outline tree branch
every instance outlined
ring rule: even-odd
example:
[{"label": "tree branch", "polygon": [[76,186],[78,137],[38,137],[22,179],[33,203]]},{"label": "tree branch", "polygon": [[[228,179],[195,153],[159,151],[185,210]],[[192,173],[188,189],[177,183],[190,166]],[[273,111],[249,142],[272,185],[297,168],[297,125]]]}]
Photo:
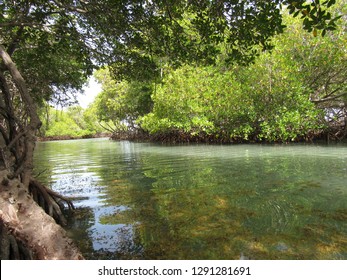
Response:
[{"label": "tree branch", "polygon": [[37,23],[33,22],[23,22],[13,21],[11,22],[4,22],[0,23],[0,28],[7,27],[27,27],[25,26],[33,27],[37,27],[38,25]]},{"label": "tree branch", "polygon": [[347,92],[344,92],[338,95],[325,98],[317,100],[311,100],[311,102],[316,103],[316,104],[325,102],[330,101],[336,100],[337,99],[343,96],[347,95]]},{"label": "tree branch", "polygon": [[[59,8],[65,9],[72,12],[75,12],[84,14],[88,12],[88,10],[84,9],[74,6],[69,5],[65,5],[59,1],[57,0],[54,1]],[[80,1],[83,3],[88,4],[88,2],[84,1]]]}]

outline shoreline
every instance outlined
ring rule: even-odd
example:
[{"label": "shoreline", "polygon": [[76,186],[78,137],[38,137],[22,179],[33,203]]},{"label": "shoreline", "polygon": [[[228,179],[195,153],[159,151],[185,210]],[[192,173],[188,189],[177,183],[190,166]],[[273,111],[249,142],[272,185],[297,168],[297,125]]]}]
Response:
[{"label": "shoreline", "polygon": [[343,143],[347,143],[347,138],[339,139],[335,139],[329,138],[325,135],[321,135],[320,137],[306,138],[302,138],[291,141],[279,141],[253,140],[217,138],[211,135],[210,136],[204,135],[197,135],[195,136],[183,134],[163,134],[151,135],[144,133],[119,133],[115,134],[109,133],[100,133],[100,134],[81,136],[83,137],[75,137],[66,135],[60,136],[37,137],[37,142],[53,141],[76,140],[83,139],[106,138],[115,141],[149,142],[167,144],[296,144],[320,144]]},{"label": "shoreline", "polygon": [[113,134],[109,133],[101,133],[99,134],[91,135],[87,135],[79,137],[69,136],[70,135],[54,136],[48,136],[42,137],[38,136],[37,138],[37,142],[56,141],[73,140],[86,139],[105,138],[111,138]]}]

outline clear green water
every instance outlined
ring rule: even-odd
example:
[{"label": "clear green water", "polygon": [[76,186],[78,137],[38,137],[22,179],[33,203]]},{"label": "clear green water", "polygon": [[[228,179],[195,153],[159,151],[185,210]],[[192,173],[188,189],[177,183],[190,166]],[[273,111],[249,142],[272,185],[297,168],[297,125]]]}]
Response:
[{"label": "clear green water", "polygon": [[35,156],[36,173],[42,181],[64,195],[75,197],[76,214],[71,218],[68,230],[87,258],[92,259],[238,259],[242,258],[259,259],[347,259],[347,145],[331,146],[301,145],[164,145],[145,143],[115,142],[104,139],[61,141],[38,143]]}]

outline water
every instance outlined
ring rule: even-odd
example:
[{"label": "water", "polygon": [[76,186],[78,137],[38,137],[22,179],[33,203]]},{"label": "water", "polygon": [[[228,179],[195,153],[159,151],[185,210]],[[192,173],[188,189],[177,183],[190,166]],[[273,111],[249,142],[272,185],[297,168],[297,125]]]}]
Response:
[{"label": "water", "polygon": [[40,180],[62,194],[73,197],[77,209],[68,226],[68,232],[81,249],[87,259],[238,259],[242,258],[257,259],[347,259],[347,146],[289,145],[164,145],[145,143],[117,142],[104,139],[38,142],[35,157],[35,171]]}]

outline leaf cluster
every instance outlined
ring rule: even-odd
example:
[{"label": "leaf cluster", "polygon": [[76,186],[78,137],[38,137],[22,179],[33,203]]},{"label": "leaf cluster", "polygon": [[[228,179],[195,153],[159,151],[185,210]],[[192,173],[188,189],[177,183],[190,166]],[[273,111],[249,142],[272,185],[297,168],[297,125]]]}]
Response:
[{"label": "leaf cluster", "polygon": [[332,15],[327,9],[336,4],[336,0],[328,0],[324,1],[316,0],[310,2],[301,0],[302,1],[289,1],[288,5],[289,13],[293,15],[293,17],[297,17],[301,14],[301,19],[303,19],[303,28],[309,32],[313,32],[313,36],[317,36],[318,30],[321,30],[323,36],[325,36],[327,31],[336,30],[337,27],[336,22],[342,17],[341,15],[334,17]]}]

